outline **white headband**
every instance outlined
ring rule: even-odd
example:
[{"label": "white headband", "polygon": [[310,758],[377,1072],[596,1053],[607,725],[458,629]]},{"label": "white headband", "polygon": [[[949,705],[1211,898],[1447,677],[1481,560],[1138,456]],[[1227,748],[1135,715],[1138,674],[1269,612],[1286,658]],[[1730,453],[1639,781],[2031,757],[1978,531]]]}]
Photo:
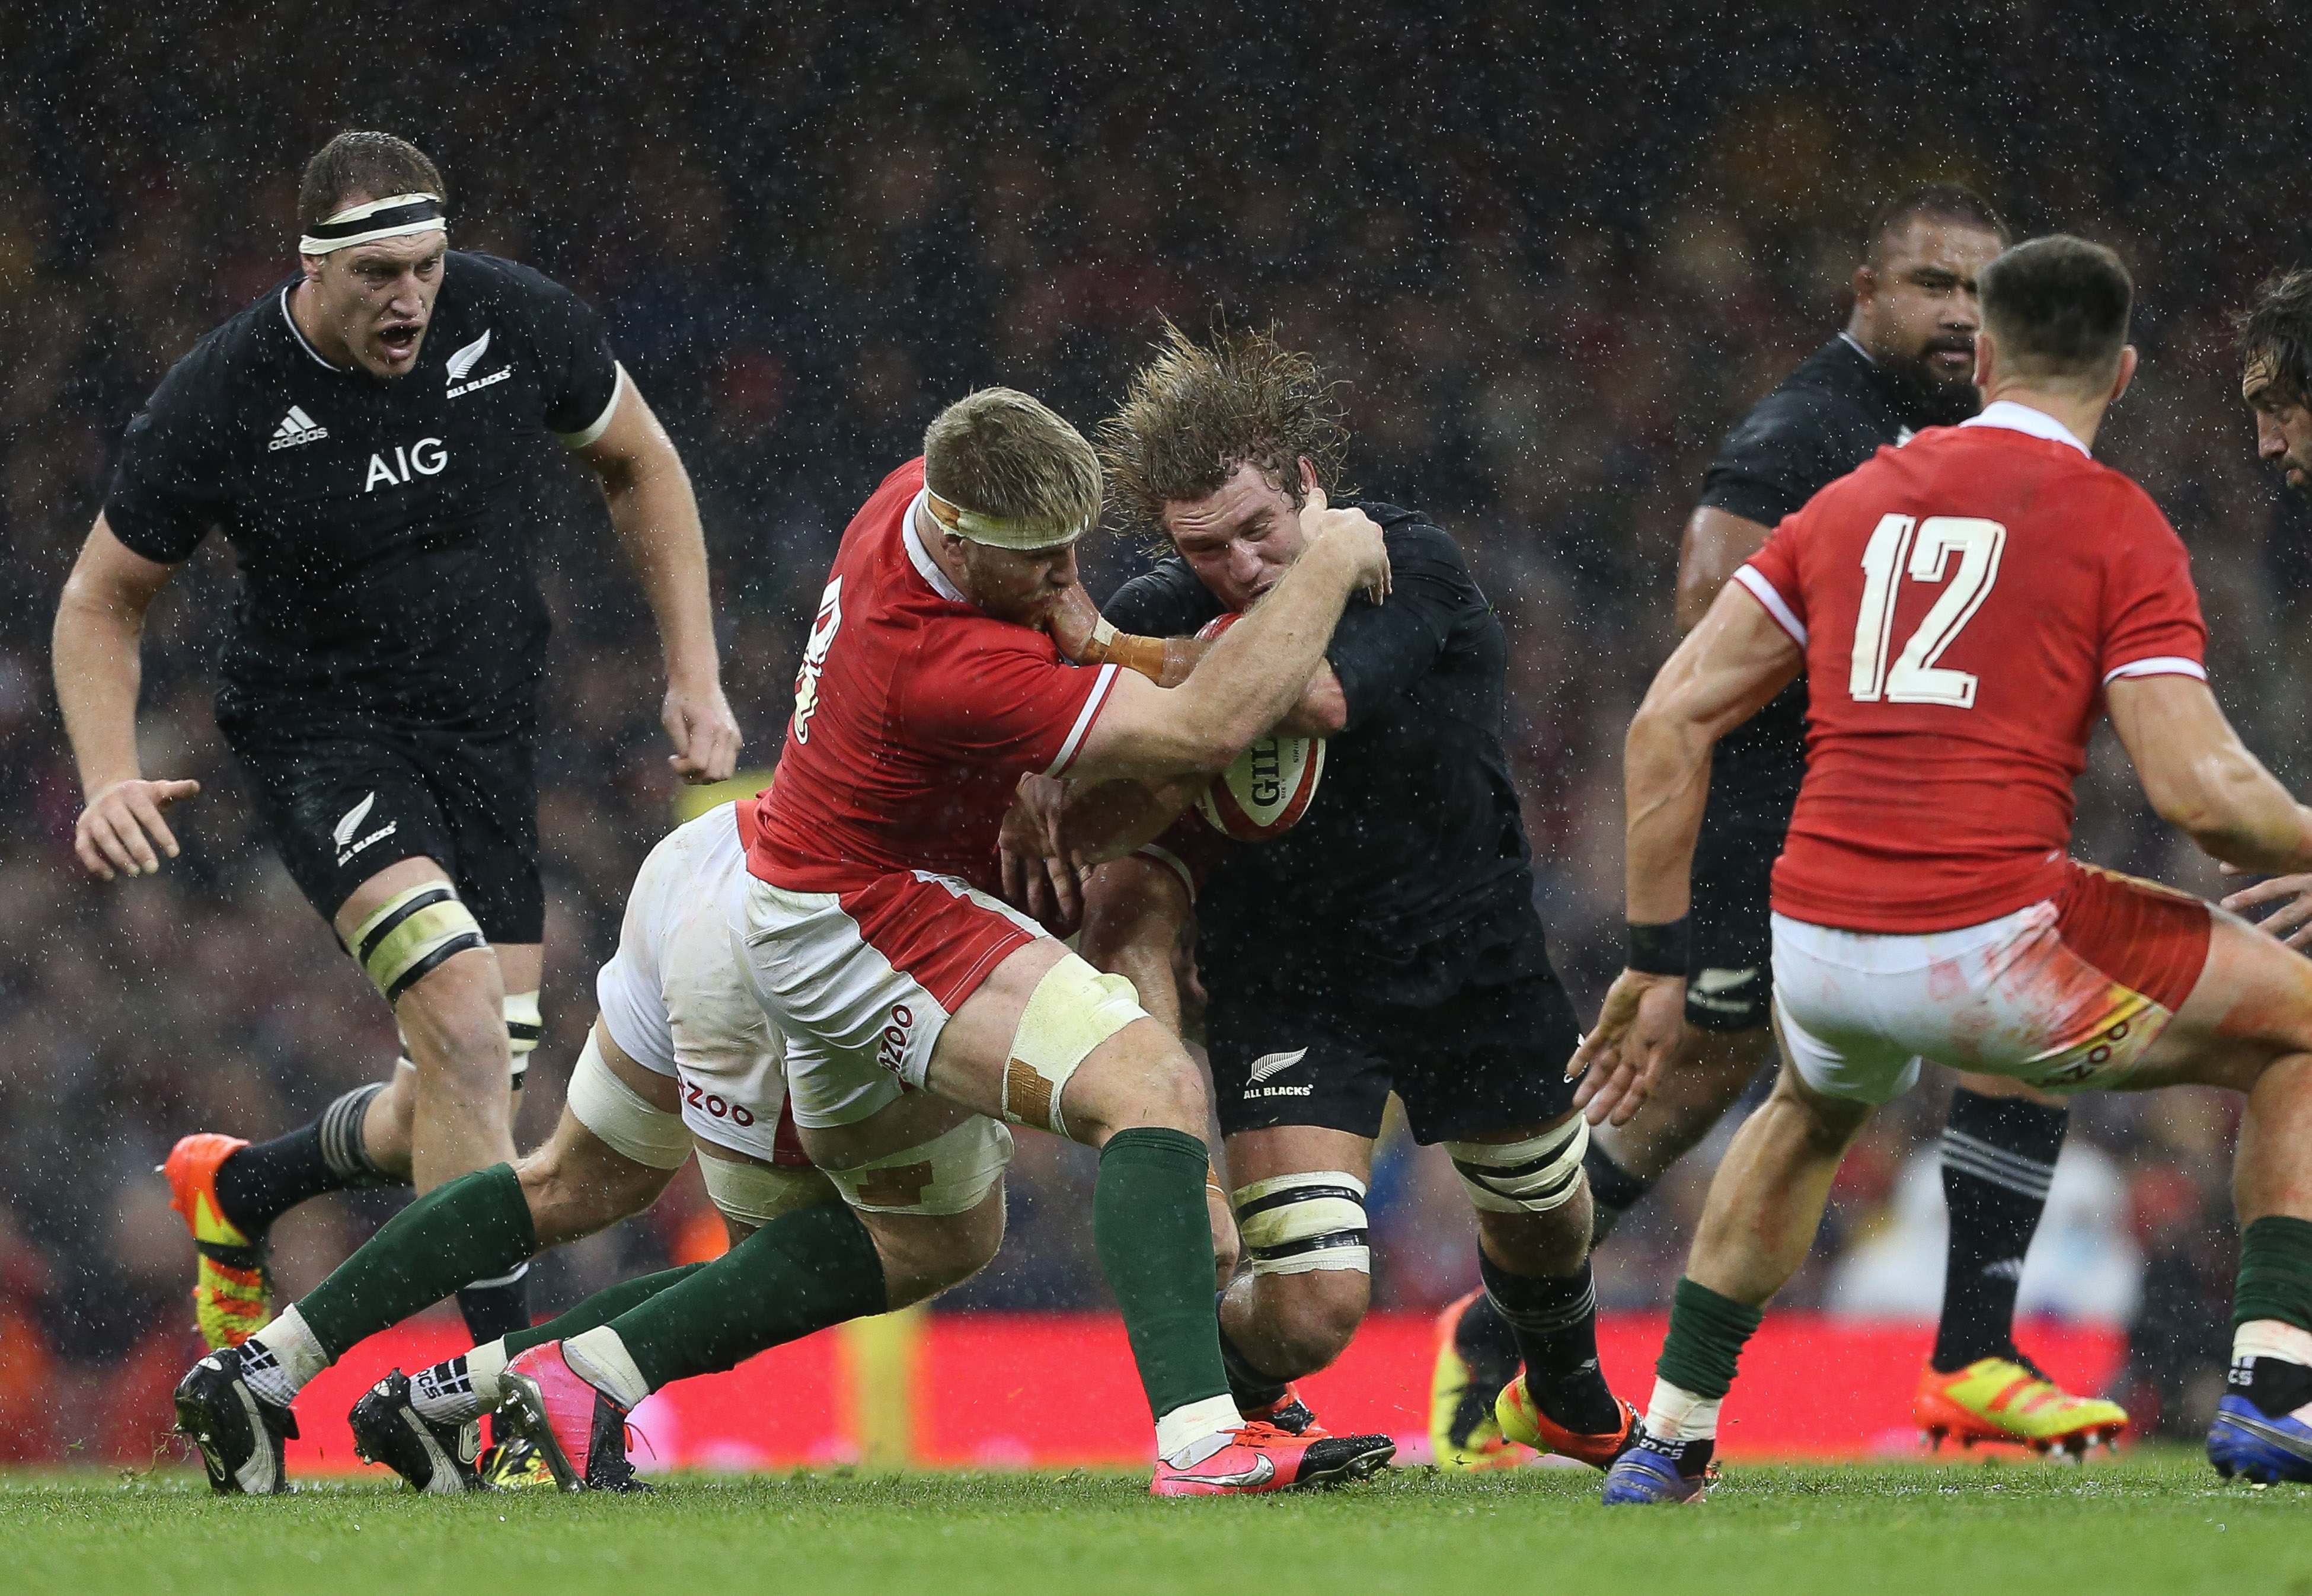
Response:
[{"label": "white headband", "polygon": [[300,252],[308,256],[320,256],[349,247],[436,230],[447,232],[441,195],[421,192],[390,196],[346,208],[321,222],[300,238]]}]

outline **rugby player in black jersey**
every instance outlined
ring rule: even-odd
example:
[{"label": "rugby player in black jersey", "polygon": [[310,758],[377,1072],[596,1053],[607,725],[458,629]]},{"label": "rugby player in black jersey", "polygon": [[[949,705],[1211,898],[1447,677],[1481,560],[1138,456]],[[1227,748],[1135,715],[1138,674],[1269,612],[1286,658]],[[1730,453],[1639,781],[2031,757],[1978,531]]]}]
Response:
[{"label": "rugby player in black jersey", "polygon": [[[1394,576],[1386,603],[1352,603],[1290,728],[1328,738],[1322,784],[1296,827],[1260,844],[1223,843],[1193,815],[1165,834],[1165,846],[1105,864],[1090,879],[1084,902],[1086,956],[1134,980],[1151,1012],[1178,1024],[1172,952],[1193,906],[1208,1042],[1230,1185],[1250,1269],[1226,1286],[1218,1305],[1232,1393],[1245,1415],[1298,1429],[1314,1423],[1289,1383],[1333,1362],[1360,1324],[1371,1295],[1364,1199],[1388,1096],[1397,1094],[1416,1141],[1447,1146],[1475,1208],[1484,1280],[1525,1361],[1498,1388],[1501,1424],[1522,1441],[1604,1466],[1623,1446],[1633,1422],[1599,1373],[1588,1252],[1593,1219],[1580,1158],[1589,1132],[1564,1075],[1576,1024],[1546,955],[1519,805],[1502,744],[1508,641],[1453,539],[1418,510],[1339,497],[1381,524]],[[1202,346],[1173,328],[1102,435],[1107,464],[1128,511],[1168,536],[1171,553],[1108,600],[1102,655],[1158,673],[1192,667],[1191,633],[1258,600],[1300,551],[1298,510],[1310,494],[1337,487],[1344,438],[1314,363],[1259,334],[1220,334]]]},{"label": "rugby player in black jersey", "polygon": [[[591,467],[657,618],[668,684],[662,715],[683,780],[720,781],[732,771],[740,736],[720,688],[702,534],[682,464],[582,301],[527,266],[448,249],[442,178],[418,148],[383,133],[343,133],[306,166],[299,196],[301,270],[196,344],[129,424],[111,491],[61,596],[54,638],[57,689],[87,799],[75,835],[81,862],[102,879],[153,873],[179,848],[162,812],[197,793],[197,782],[144,776],[134,737],[142,626],[150,603],[214,527],[232,543],[243,586],[222,660],[216,718],[287,870],[393,1008],[405,1049],[389,1079],[340,1096],[312,1123],[261,1146],[212,1133],[184,1138],[163,1167],[198,1249],[197,1321],[212,1347],[238,1344],[269,1316],[267,1229],[288,1208],[334,1188],[408,1182],[421,1189],[512,1157],[510,1089],[538,1036],[543,900],[538,868],[532,747],[547,624],[529,552],[549,432]],[[459,1294],[471,1332],[483,1339],[529,1324],[520,1273]]]},{"label": "rugby player in black jersey", "polygon": [[[1967,188],[1938,183],[1905,193],[1876,216],[1852,283],[1854,305],[1845,330],[1807,360],[1728,436],[1684,534],[1676,597],[1681,630],[1697,623],[1736,569],[1763,545],[1774,524],[1885,446],[1899,447],[1922,429],[1964,421],[1980,407],[1973,383],[1977,274],[2001,249],[2006,232],[1990,206]],[[1686,1025],[1674,1061],[1645,1105],[1610,1102],[1586,1156],[1602,1236],[1675,1161],[1703,1138],[1772,1056],[1769,882],[1805,768],[1806,685],[1802,678],[1717,746],[1694,873],[1686,945]],[[2042,1210],[2068,1116],[2062,1101],[2005,1077],[1961,1075],[1940,1151],[1950,1224],[1943,1318],[1914,1403],[1920,1424],[1934,1435],[2058,1444],[2070,1435],[2114,1430],[2126,1421],[2115,1404],[2072,1397],[2045,1382],[2012,1344],[2012,1319],[2021,1264]],[[1439,1355],[1487,1372],[1509,1356],[1505,1337],[1475,1303]]]}]

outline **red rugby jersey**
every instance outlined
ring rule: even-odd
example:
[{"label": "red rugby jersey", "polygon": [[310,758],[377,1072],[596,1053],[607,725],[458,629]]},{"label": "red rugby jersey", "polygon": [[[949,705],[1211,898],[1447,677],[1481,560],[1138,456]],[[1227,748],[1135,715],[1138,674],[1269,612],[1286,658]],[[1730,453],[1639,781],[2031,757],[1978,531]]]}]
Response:
[{"label": "red rugby jersey", "polygon": [[853,519],[841,542],[797,677],[796,700],[773,789],[755,799],[759,830],[748,858],[751,874],[793,891],[846,893],[897,871],[956,875],[989,892],[999,885],[994,850],[1000,822],[1025,771],[1064,776],[1115,684],[1115,666],[1082,669],[1064,661],[1047,633],[990,617],[971,605],[936,566],[913,527],[924,486],[920,458],[893,471]]},{"label": "red rugby jersey", "polygon": [[1788,518],[1735,578],[1805,650],[1809,689],[1806,774],[1772,886],[1774,911],[1809,923],[1867,932],[1919,933],[1982,923],[2051,895],[2060,885],[2074,815],[2073,789],[2108,681],[2122,676],[2179,674],[2203,678],[2205,632],[2184,546],[2150,497],[2125,475],[2095,462],[2062,426],[2040,411],[2003,401],[1963,426],[1932,430],[1876,456]]}]

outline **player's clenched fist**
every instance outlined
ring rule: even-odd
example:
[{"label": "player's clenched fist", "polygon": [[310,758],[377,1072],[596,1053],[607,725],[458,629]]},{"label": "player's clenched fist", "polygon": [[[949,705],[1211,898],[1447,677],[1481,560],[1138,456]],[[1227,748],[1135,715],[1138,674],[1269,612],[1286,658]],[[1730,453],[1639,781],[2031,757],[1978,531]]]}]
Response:
[{"label": "player's clenched fist", "polygon": [[168,806],[199,793],[200,784],[193,780],[153,781],[132,779],[116,782],[99,792],[79,816],[75,830],[75,851],[85,869],[109,882],[122,871],[133,876],[157,872],[160,861],[155,848],[173,859],[181,849],[162,814]]},{"label": "player's clenched fist", "polygon": [[1299,515],[1308,550],[1336,544],[1360,563],[1360,584],[1375,604],[1385,601],[1390,588],[1391,569],[1379,525],[1360,509],[1332,510],[1322,488],[1311,488]]}]

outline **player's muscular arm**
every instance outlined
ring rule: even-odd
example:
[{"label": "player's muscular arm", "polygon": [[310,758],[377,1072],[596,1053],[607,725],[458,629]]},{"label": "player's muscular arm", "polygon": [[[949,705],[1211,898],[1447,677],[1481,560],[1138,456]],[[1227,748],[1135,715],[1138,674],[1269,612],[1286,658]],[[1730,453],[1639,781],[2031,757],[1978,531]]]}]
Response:
[{"label": "player's muscular arm", "polygon": [[1678,564],[1676,601],[1677,620],[1681,631],[1690,632],[1701,622],[1736,570],[1763,546],[1773,529],[1756,521],[1712,506],[1696,507],[1685,528]]},{"label": "player's muscular arm", "polygon": [[141,640],[148,607],[173,573],[173,567],[146,559],[123,545],[101,514],[62,591],[53,631],[53,667],[57,696],[87,802],[75,830],[75,850],[84,868],[105,880],[158,870],[160,852],[174,858],[180,850],[161,811],[199,791],[196,781],[144,781],[136,743],[136,714],[141,683]]},{"label": "player's muscular arm", "polygon": [[[1721,737],[1755,713],[1801,670],[1804,654],[1746,589],[1730,584],[1656,676],[1625,737],[1626,918],[1633,926],[1658,926],[1682,920],[1688,911],[1692,858],[1706,796],[1712,748]],[[1681,1032],[1684,977],[1624,970],[1610,989],[1598,1021],[1568,1066],[1568,1077],[1592,1071],[1576,1098],[1592,1121],[1627,1122],[1643,1102]]]},{"label": "player's muscular arm", "polygon": [[1306,550],[1266,598],[1218,640],[1201,665],[1178,688],[1163,689],[1134,672],[1122,672],[1069,774],[1090,782],[1121,777],[1154,781],[1197,772],[1218,773],[1248,744],[1279,721],[1305,694],[1350,593],[1360,588],[1385,594],[1389,573],[1379,527],[1358,510],[1329,510],[1319,493],[1312,493],[1301,513],[1309,539]]},{"label": "player's muscular arm", "polygon": [[[1143,675],[1161,687],[1178,687],[1187,681],[1213,643],[1186,637],[1154,638],[1120,632],[1102,617],[1088,593],[1078,584],[1067,589],[1047,624],[1063,654],[1080,666],[1112,663]],[[1298,736],[1330,736],[1346,725],[1346,699],[1330,664],[1320,664],[1301,700],[1274,729]]]},{"label": "player's muscular arm", "polygon": [[2312,811],[2299,804],[2240,742],[2204,682],[2185,675],[2117,678],[2106,688],[2110,718],[2154,809],[2211,855],[2226,863],[2251,870],[2300,871],[2312,868]]},{"label": "player's muscular arm", "polygon": [[612,524],[641,582],[656,619],[668,685],[661,719],[676,750],[669,763],[684,781],[705,784],[727,779],[733,772],[742,738],[720,683],[705,550],[695,498],[679,457],[643,397],[627,381],[616,411],[602,435],[579,451],[600,481]]},{"label": "player's muscular arm", "polygon": [[1102,865],[1091,876],[1087,888],[1082,955],[1098,969],[1131,980],[1146,1011],[1177,1035],[1181,1031],[1181,1009],[1174,957],[1191,908],[1187,885],[1174,870],[1152,860],[1132,856]]}]

